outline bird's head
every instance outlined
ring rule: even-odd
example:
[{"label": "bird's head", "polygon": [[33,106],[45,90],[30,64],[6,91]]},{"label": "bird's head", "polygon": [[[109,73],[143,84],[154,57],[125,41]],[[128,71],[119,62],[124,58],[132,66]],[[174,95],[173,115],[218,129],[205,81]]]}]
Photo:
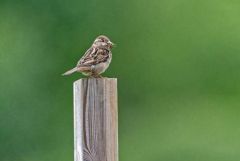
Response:
[{"label": "bird's head", "polygon": [[110,50],[114,45],[114,43],[112,43],[108,37],[103,35],[99,35],[101,36],[98,36],[95,40],[93,44],[94,47],[97,47],[106,49]]}]

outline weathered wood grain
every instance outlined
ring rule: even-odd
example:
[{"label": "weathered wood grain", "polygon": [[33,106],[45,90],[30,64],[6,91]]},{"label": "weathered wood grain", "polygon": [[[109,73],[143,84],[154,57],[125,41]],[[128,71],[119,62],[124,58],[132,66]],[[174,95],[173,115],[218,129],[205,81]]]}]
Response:
[{"label": "weathered wood grain", "polygon": [[109,78],[88,78],[84,79],[81,79],[75,82],[74,83],[74,161],[118,161],[118,128],[117,95],[117,79]]}]

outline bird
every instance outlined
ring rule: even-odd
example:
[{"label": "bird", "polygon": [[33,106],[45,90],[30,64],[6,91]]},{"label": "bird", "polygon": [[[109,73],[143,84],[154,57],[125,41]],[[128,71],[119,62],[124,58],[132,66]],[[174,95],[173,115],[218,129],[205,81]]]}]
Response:
[{"label": "bird", "polygon": [[78,62],[76,66],[70,70],[62,74],[64,76],[69,75],[75,72],[79,72],[86,76],[96,78],[102,78],[101,74],[106,71],[106,70],[111,62],[112,58],[112,54],[111,50],[115,44],[112,42],[110,40],[107,36],[103,35],[99,35],[94,41],[91,47],[89,48]]}]

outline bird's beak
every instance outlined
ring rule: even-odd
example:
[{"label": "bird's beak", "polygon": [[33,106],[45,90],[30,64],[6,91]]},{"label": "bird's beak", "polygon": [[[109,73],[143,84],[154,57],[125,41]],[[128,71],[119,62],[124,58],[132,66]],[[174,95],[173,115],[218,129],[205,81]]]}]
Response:
[{"label": "bird's beak", "polygon": [[113,43],[113,42],[109,41],[109,43],[111,46],[112,47],[116,45]]}]

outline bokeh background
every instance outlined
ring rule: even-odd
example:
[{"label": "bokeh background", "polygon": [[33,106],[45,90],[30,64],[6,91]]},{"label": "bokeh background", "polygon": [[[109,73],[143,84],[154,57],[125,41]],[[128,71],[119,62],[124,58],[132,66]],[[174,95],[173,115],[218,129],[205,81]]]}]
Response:
[{"label": "bokeh background", "polygon": [[235,161],[240,160],[240,47],[240,1],[234,0],[100,0],[0,0],[0,150],[0,161],[73,161],[73,101],[72,82],[84,76],[77,74],[63,78],[61,74],[75,65],[78,60],[98,35],[105,34],[118,45],[113,50],[113,61],[105,76],[118,78],[119,96],[119,133],[120,161]]}]

